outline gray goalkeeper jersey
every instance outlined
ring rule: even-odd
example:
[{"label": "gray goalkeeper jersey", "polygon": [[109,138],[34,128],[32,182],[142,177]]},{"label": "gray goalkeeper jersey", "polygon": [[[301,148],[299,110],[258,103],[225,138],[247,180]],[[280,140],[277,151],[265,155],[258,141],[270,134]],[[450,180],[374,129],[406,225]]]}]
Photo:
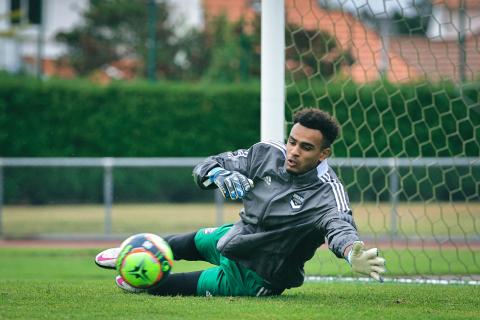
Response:
[{"label": "gray goalkeeper jersey", "polygon": [[[203,183],[207,178],[208,171],[219,166],[231,171],[238,171],[254,181],[255,186],[243,200],[244,207],[240,213],[240,220],[218,242],[217,249],[225,256],[256,272],[274,287],[289,288],[302,285],[304,278],[304,263],[312,258],[317,248],[327,240],[330,250],[338,257],[343,257],[344,249],[358,239],[358,235],[347,196],[342,185],[326,160],[313,169],[300,175],[289,174],[284,167],[286,156],[285,145],[277,142],[260,142],[248,148],[209,157],[194,168],[193,175],[198,187],[205,188]],[[207,188],[215,188],[214,184]]]}]

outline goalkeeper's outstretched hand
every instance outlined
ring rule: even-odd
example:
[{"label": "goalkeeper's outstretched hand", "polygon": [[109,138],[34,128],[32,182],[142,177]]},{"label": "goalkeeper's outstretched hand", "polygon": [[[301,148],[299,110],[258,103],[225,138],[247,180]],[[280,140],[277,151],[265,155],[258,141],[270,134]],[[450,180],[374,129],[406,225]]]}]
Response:
[{"label": "goalkeeper's outstretched hand", "polygon": [[231,199],[243,199],[246,195],[254,186],[253,181],[249,179],[245,176],[235,171],[229,171],[225,169],[216,167],[209,172],[208,177],[211,182],[215,183],[220,190],[224,198]]},{"label": "goalkeeper's outstretched hand", "polygon": [[365,251],[364,243],[361,241],[355,241],[348,255],[347,259],[351,266],[353,271],[367,275],[378,281],[383,282],[382,274],[386,272],[385,265],[385,259],[378,256],[378,248],[373,248]]}]

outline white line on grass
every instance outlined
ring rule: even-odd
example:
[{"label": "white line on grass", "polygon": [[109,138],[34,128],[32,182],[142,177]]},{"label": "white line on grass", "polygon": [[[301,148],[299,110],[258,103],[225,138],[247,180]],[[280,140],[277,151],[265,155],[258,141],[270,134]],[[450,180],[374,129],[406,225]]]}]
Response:
[{"label": "white line on grass", "polygon": [[[410,278],[384,278],[384,283],[395,283],[418,284],[423,284],[446,285],[480,285],[480,280],[468,280],[446,279],[432,279]],[[371,278],[359,277],[349,277],[315,276],[308,276],[304,278],[306,282],[354,282],[370,283],[378,282]]]}]

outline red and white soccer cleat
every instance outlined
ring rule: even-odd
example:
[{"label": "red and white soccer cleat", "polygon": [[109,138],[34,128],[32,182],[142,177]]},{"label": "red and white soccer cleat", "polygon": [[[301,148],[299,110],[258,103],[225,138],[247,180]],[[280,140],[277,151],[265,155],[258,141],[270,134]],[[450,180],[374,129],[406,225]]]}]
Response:
[{"label": "red and white soccer cleat", "polygon": [[118,287],[123,290],[130,293],[138,293],[145,292],[146,290],[133,287],[126,282],[119,274],[115,279],[115,283],[117,286]]},{"label": "red and white soccer cleat", "polygon": [[111,269],[115,269],[118,256],[120,252],[120,248],[111,248],[103,251],[98,254],[95,258],[95,264],[100,267],[102,268]]}]

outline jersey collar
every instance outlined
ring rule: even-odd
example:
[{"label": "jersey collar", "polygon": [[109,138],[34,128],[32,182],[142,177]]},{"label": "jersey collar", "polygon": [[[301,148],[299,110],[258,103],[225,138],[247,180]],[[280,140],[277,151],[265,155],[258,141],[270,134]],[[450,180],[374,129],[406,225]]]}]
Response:
[{"label": "jersey collar", "polygon": [[290,177],[294,183],[294,184],[305,185],[314,183],[320,180],[320,177],[327,173],[329,168],[327,160],[326,159],[321,162],[314,168],[302,174],[298,175],[292,175],[288,173],[284,167],[282,168],[281,173],[284,175],[290,176]]}]

